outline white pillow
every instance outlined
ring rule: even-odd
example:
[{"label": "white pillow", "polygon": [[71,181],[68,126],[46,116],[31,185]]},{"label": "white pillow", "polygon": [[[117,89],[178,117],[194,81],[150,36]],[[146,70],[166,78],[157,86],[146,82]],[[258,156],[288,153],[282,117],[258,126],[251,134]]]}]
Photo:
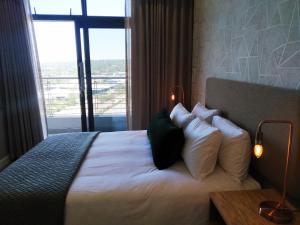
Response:
[{"label": "white pillow", "polygon": [[220,115],[220,111],[216,109],[208,109],[202,104],[198,102],[194,107],[192,111],[192,113],[201,119],[207,121],[205,122],[211,123],[213,116],[218,115]]},{"label": "white pillow", "polygon": [[196,116],[192,114],[184,108],[184,106],[180,103],[178,103],[173,109],[170,115],[170,117],[173,122],[177,127],[181,128],[185,128]]},{"label": "white pillow", "polygon": [[222,141],[219,153],[219,158],[218,156],[220,166],[229,174],[238,180],[241,181],[245,180],[248,174],[248,170],[251,158],[251,149],[250,138],[248,132],[240,128],[234,124],[230,121],[219,116],[214,116],[213,118],[212,125],[219,129],[222,133]]},{"label": "white pillow", "polygon": [[198,179],[202,179],[214,171],[215,166],[217,161],[219,148],[221,143],[221,139],[222,137],[221,133],[217,128],[213,127],[206,122],[198,118],[194,118],[184,130],[185,138],[185,143],[182,154],[183,159],[188,169],[194,178]]}]

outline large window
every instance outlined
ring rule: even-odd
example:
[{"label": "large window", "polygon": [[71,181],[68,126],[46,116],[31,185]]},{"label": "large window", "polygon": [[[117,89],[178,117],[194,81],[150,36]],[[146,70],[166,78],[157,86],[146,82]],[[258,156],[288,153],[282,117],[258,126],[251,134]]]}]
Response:
[{"label": "large window", "polygon": [[48,133],[54,133],[93,130],[110,131],[126,129],[126,100],[125,52],[124,9],[124,0],[52,0],[30,0],[32,10],[42,77],[48,125]]}]

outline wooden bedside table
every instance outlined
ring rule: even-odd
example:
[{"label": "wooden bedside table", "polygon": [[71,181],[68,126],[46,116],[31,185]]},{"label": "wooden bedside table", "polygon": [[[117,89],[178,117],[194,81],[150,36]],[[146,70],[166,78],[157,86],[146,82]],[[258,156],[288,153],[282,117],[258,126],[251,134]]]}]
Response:
[{"label": "wooden bedside table", "polygon": [[[263,189],[261,190],[239,191],[216,192],[210,193],[211,207],[211,217],[215,217],[217,218],[210,218],[210,225],[224,224],[229,225],[276,225],[259,215],[258,211],[260,202],[267,200],[274,200],[278,201],[281,197],[279,193],[272,189]],[[300,225],[300,216],[299,212],[294,214],[294,220],[287,225]],[[292,210],[296,208],[288,204]],[[220,215],[221,219],[217,217]]]}]

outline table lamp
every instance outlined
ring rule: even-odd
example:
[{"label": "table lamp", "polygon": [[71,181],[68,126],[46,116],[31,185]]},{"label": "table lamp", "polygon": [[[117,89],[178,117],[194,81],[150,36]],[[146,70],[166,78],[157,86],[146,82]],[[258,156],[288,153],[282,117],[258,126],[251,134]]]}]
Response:
[{"label": "table lamp", "polygon": [[184,104],[184,90],[182,86],[177,85],[175,86],[171,89],[171,101],[175,103],[176,98],[177,99],[176,94],[176,90],[177,88],[180,92],[181,90],[182,102],[183,106]]},{"label": "table lamp", "polygon": [[275,223],[289,223],[293,218],[293,211],[287,207],[285,203],[286,199],[287,183],[288,168],[290,155],[291,151],[293,126],[292,122],[287,120],[264,120],[259,123],[256,131],[254,151],[254,155],[258,158],[262,157],[264,149],[263,148],[263,139],[262,126],[265,124],[275,123],[280,124],[289,124],[289,132],[287,150],[286,158],[284,175],[283,190],[282,196],[280,201],[276,202],[277,201],[264,201],[260,203],[259,214],[269,220]]}]

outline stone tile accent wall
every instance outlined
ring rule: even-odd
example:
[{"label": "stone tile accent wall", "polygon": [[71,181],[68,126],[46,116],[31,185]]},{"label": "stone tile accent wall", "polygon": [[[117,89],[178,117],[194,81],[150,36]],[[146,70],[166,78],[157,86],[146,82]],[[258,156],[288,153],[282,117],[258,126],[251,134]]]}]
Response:
[{"label": "stone tile accent wall", "polygon": [[193,70],[192,103],[204,100],[205,84],[205,79],[212,76],[222,78],[276,86],[300,90],[300,0],[195,0],[194,25],[194,33]]}]

